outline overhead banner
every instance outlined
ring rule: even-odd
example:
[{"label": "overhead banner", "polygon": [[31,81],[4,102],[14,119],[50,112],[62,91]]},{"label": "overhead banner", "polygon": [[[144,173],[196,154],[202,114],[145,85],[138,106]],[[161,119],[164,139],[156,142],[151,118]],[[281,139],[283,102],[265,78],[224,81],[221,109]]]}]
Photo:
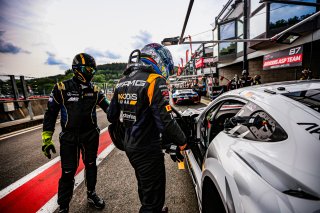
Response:
[{"label": "overhead banner", "polygon": [[196,62],[196,68],[203,68],[204,66],[204,58],[199,58]]},{"label": "overhead banner", "polygon": [[303,54],[303,46],[300,46],[292,48],[276,52],[265,55],[263,59],[263,70],[267,70],[292,67],[302,66]]}]

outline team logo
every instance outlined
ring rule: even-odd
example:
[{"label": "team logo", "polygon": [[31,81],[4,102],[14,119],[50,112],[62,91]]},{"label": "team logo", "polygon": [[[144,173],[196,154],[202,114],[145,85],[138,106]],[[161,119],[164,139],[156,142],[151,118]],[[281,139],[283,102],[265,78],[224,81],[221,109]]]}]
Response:
[{"label": "team logo", "polygon": [[94,96],[94,93],[85,93],[84,96],[92,96],[90,97]]},{"label": "team logo", "polygon": [[79,96],[79,94],[77,93],[73,93],[69,92],[68,91],[67,96]]},{"label": "team logo", "polygon": [[71,102],[78,102],[79,98],[80,97],[71,97],[66,101]]},{"label": "team logo", "polygon": [[123,87],[127,86],[126,87],[130,86],[134,86],[141,87],[145,86],[146,82],[147,81],[141,80],[135,80],[131,81],[127,81],[118,83],[116,87],[119,88],[119,87]]},{"label": "team logo", "polygon": [[166,105],[165,107],[167,112],[172,111],[172,109],[170,105]]},{"label": "team logo", "polygon": [[118,102],[121,104],[125,104],[136,105],[137,101],[137,94],[133,93],[120,93],[122,94],[118,94]]}]

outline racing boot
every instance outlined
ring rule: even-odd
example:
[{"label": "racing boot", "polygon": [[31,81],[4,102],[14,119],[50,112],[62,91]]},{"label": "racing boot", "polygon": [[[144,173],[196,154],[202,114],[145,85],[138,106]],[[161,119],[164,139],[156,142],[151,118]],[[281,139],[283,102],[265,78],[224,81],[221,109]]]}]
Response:
[{"label": "racing boot", "polygon": [[61,207],[60,205],[59,209],[59,213],[68,213],[69,212],[69,208],[67,207]]},{"label": "racing boot", "polygon": [[87,191],[87,197],[88,203],[92,205],[96,208],[99,209],[103,209],[105,207],[105,203],[103,199],[98,196],[95,191],[89,192],[91,191]]}]

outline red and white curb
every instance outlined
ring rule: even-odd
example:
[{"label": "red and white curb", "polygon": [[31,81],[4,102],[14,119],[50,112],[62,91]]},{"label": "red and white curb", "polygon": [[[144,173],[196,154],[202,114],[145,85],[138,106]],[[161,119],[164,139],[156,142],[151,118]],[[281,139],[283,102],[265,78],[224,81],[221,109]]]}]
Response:
[{"label": "red and white curb", "polygon": [[[27,213],[42,212],[46,212],[50,213],[55,211],[58,207],[57,198],[58,181],[61,174],[60,157],[57,157],[19,180],[0,191],[0,212],[4,213],[7,212],[22,212]],[[112,142],[106,128],[101,131],[99,147],[98,151],[97,164],[98,165],[106,158],[115,147]],[[84,166],[81,160],[75,177],[75,190],[84,180]]]}]

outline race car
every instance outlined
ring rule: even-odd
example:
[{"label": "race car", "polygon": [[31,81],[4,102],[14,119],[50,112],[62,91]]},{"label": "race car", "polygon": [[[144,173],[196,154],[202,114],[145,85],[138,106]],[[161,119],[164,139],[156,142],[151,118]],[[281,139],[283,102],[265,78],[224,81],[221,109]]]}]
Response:
[{"label": "race car", "polygon": [[251,212],[320,212],[320,80],[311,80],[309,81],[299,81],[275,83],[243,88],[227,92],[219,96],[205,108],[200,110],[187,110],[182,113],[177,113],[177,121],[185,131],[190,149],[186,151],[186,163],[194,183],[198,199],[199,207],[201,212],[232,212],[236,213]]},{"label": "race car", "polygon": [[197,93],[191,89],[177,89],[173,92],[172,97],[172,102],[175,104],[177,104],[185,102],[199,103],[200,101],[199,97]]}]

